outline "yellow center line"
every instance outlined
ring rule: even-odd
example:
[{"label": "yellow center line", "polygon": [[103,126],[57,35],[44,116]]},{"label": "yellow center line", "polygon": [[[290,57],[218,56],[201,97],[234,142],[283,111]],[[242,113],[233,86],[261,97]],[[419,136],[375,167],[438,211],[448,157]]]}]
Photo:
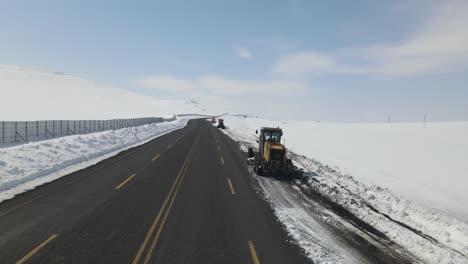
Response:
[{"label": "yellow center line", "polygon": [[260,262],[256,252],[255,249],[253,242],[249,240],[248,243],[250,251],[252,258],[254,264],[260,264]]},{"label": "yellow center line", "polygon": [[218,144],[217,148],[219,152],[220,149],[220,146]]},{"label": "yellow center line", "polygon": [[118,190],[119,189],[133,178],[137,175],[135,174],[132,175],[128,178],[115,188],[115,190]]},{"label": "yellow center line", "polygon": [[227,179],[232,195],[235,195],[235,191],[232,183],[230,178]]},{"label": "yellow center line", "polygon": [[224,161],[223,157],[220,158],[222,165],[224,165]]},{"label": "yellow center line", "polygon": [[148,264],[150,262],[153,252],[156,247],[161,233],[163,229],[168,216],[179,191],[181,184],[182,183],[184,179],[189,166],[190,160],[191,160],[193,156],[191,156],[188,163],[187,164],[184,169],[184,172],[182,173],[182,177],[179,182],[177,186],[176,190],[173,196],[172,197],[171,201],[159,228],[152,243],[144,260],[144,264]]},{"label": "yellow center line", "polygon": [[172,144],[168,146],[167,149],[171,148],[172,146]]},{"label": "yellow center line", "polygon": [[58,236],[58,234],[55,234],[53,235],[43,242],[38,246],[21,259],[20,260],[15,263],[17,264],[22,264],[26,262],[29,259],[41,249],[44,247]]},{"label": "yellow center line", "polygon": [[195,146],[198,140],[198,138],[196,139],[194,143],[185,160],[180,171],[172,185],[170,190],[162,206],[152,224],[143,242],[140,247],[138,252],[133,261],[132,264],[137,264],[139,261],[150,239],[153,234],[156,227],[159,222],[160,219],[175,188],[181,176],[183,171],[191,156],[195,148]]},{"label": "yellow center line", "polygon": [[156,155],[152,160],[153,161],[157,160],[160,156],[160,154]]}]

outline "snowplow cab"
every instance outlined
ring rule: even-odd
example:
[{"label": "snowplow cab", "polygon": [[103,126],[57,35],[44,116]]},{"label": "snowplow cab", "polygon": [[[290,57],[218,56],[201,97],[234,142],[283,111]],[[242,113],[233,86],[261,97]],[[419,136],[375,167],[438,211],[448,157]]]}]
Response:
[{"label": "snowplow cab", "polygon": [[[260,156],[265,158],[266,160],[270,160],[270,157],[277,158],[280,150],[285,150],[284,146],[281,145],[281,138],[283,134],[282,130],[280,128],[276,128],[262,127],[260,131],[259,140],[259,146]],[[273,152],[275,153],[270,153],[270,150],[277,150]]]}]

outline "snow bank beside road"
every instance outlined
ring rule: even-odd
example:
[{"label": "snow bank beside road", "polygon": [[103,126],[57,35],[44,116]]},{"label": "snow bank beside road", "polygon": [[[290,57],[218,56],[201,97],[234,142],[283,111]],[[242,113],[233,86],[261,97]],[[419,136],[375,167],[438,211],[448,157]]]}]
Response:
[{"label": "snow bank beside road", "polygon": [[468,225],[446,215],[416,205],[412,202],[392,193],[388,190],[372,184],[368,184],[357,181],[351,176],[342,174],[337,170],[305,157],[297,156],[294,159],[308,170],[315,172],[317,176],[309,177],[306,182],[297,182],[304,192],[314,192],[319,193],[333,202],[342,206],[357,217],[383,233],[393,241],[402,246],[426,263],[442,264],[447,263],[468,263]]},{"label": "snow bank beside road", "polygon": [[[466,163],[468,152],[468,123],[431,124],[425,129],[418,124],[320,124],[309,122],[285,122],[255,118],[246,118],[225,116],[226,133],[242,143],[243,150],[250,145],[256,145],[254,131],[261,126],[283,127],[287,147],[295,152],[307,156],[293,156],[294,160],[318,175],[311,174],[307,181],[299,181],[295,184],[306,193],[310,191],[323,195],[384,234],[392,241],[403,247],[426,263],[468,263],[468,225],[450,216],[450,212],[462,218],[468,213],[465,209],[467,196],[466,189]],[[433,180],[439,185],[442,179],[434,179],[443,175],[446,181],[442,186],[436,186],[427,180]],[[284,225],[304,225],[308,223],[289,222]],[[405,188],[395,190],[400,184],[404,184]],[[432,206],[422,207],[426,202],[431,202]],[[454,195],[459,196],[459,200],[453,199]],[[275,192],[267,195],[276,196]],[[451,173],[445,175],[443,171]]]},{"label": "snow bank beside road", "polygon": [[111,131],[107,131],[83,135],[77,135],[30,143],[18,146],[0,149],[0,202],[6,199],[9,199],[20,193],[24,192],[78,170],[88,167],[129,148],[143,144],[155,138],[171,131],[185,127],[190,117],[179,118],[174,121],[147,125]]}]

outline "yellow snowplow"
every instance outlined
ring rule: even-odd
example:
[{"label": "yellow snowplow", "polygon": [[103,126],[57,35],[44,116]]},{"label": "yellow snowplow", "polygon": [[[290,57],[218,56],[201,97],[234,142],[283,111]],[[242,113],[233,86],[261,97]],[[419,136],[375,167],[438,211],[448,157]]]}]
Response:
[{"label": "yellow snowplow", "polygon": [[[287,158],[287,154],[286,147],[281,142],[281,138],[283,134],[282,130],[279,128],[262,127],[260,130],[258,152],[254,152],[253,148],[248,148],[249,156],[248,164],[253,165],[253,169],[257,175],[272,175],[277,174],[283,176],[289,176],[293,174],[297,171],[291,160]],[[258,129],[255,133],[258,134]]]}]

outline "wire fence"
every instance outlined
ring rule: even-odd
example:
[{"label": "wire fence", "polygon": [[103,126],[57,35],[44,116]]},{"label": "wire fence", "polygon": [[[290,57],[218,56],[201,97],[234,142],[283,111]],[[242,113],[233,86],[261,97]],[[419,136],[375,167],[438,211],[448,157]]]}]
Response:
[{"label": "wire fence", "polygon": [[122,129],[123,128],[140,126],[148,124],[158,123],[175,120],[175,117],[169,119],[158,117],[152,117],[150,118],[122,119],[106,120],[54,120],[32,121],[0,121],[0,145],[7,145],[24,143],[71,135],[86,134],[97,132]]}]

